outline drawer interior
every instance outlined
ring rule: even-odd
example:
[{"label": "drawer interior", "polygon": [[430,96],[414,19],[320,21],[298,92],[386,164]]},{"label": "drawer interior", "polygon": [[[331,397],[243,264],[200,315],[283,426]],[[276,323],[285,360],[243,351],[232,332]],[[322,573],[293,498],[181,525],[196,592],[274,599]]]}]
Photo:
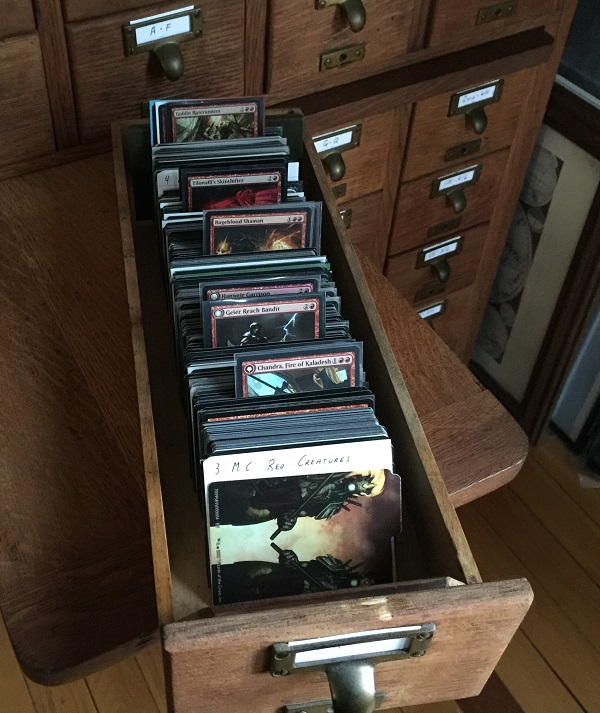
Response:
[{"label": "drawer interior", "polygon": [[[138,388],[148,479],[149,508],[154,539],[155,574],[161,621],[166,622],[208,614],[210,600],[205,567],[205,530],[201,511],[189,474],[187,432],[174,365],[173,338],[161,276],[158,248],[147,197],[151,195],[147,127],[144,123],[123,125],[115,132],[115,142],[122,142],[124,161],[117,160],[117,182],[129,187],[127,203],[122,206],[123,229],[138,376]],[[327,193],[322,167],[307,133],[301,171],[307,195],[324,199],[322,250],[329,258],[343,302],[344,313],[349,315],[353,336],[364,343],[364,362],[370,385],[376,396],[376,413],[393,440],[396,466],[403,478],[404,530],[397,542],[398,578],[400,582],[429,578],[449,577],[465,583],[480,579],[474,562],[393,355],[354,251],[344,233],[335,203]],[[308,603],[315,594],[300,597]],[[126,245],[129,234],[133,244]],[[260,604],[268,609],[269,601]]]}]

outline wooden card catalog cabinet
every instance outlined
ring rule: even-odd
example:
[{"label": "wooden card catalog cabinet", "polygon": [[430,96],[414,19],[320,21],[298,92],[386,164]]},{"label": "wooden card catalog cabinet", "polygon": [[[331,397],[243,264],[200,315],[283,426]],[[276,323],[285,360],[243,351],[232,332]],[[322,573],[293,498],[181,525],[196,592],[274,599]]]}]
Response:
[{"label": "wooden card catalog cabinet", "polygon": [[211,609],[206,576],[203,520],[187,467],[187,435],[174,372],[169,318],[166,311],[157,247],[151,223],[136,220],[128,188],[146,180],[130,168],[141,165],[136,155],[148,151],[148,125],[138,123],[114,126],[115,163],[132,325],[141,419],[151,427],[143,429],[157,596],[172,709],[177,713],[246,711],[249,700],[257,713],[308,710],[318,711],[331,706],[338,713],[360,713],[475,695],[482,687],[531,603],[531,589],[525,581],[482,583],[403,381],[352,246],[346,236],[320,159],[306,130],[300,169],[308,198],[324,200],[322,250],[328,256],[346,310],[352,315],[353,335],[364,343],[364,365],[377,401],[377,416],[387,427],[404,476],[404,532],[397,541],[398,583],[307,595]]}]

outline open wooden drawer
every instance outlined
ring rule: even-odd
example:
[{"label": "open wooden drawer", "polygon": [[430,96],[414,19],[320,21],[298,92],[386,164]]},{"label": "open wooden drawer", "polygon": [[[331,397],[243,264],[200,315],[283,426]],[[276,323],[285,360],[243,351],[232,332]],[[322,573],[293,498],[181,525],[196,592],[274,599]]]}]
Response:
[{"label": "open wooden drawer", "polygon": [[[230,713],[235,712],[274,713],[294,704],[303,704],[295,710],[314,710],[309,703],[331,699],[328,677],[334,692],[336,713],[380,709],[473,696],[480,692],[531,603],[533,593],[525,579],[483,584],[391,349],[351,243],[344,237],[343,227],[309,134],[305,132],[301,173],[308,198],[324,200],[322,249],[329,257],[354,337],[364,342],[364,365],[377,401],[377,414],[393,439],[396,469],[402,475],[405,507],[403,533],[397,544],[399,583],[355,590],[282,599],[211,610],[205,575],[203,520],[189,474],[186,427],[175,376],[170,319],[166,310],[154,227],[149,220],[150,180],[147,124],[140,122],[113,126],[115,165],[130,310],[152,538],[155,579],[170,704],[175,713]],[[288,675],[270,675],[272,644],[298,642],[336,636],[423,625],[434,624],[433,636],[415,643],[410,631],[382,632],[396,641],[402,655],[391,660],[352,661],[322,670],[295,670]],[[290,658],[273,659],[276,672]],[[424,654],[417,650],[424,640],[429,645]],[[373,700],[373,669],[375,690],[384,696]]]}]

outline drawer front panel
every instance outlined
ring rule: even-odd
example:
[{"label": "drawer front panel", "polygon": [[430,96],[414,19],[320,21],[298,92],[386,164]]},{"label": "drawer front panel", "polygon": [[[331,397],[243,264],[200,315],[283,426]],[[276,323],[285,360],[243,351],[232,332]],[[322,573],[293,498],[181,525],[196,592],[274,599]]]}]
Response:
[{"label": "drawer front panel", "polygon": [[318,9],[315,0],[297,0],[292,6],[288,0],[271,0],[267,67],[268,71],[267,91],[282,98],[311,93],[377,73],[398,64],[408,51],[415,0],[362,0],[366,18],[363,29],[355,32],[350,29],[347,15],[341,4]]},{"label": "drawer front panel", "polygon": [[472,313],[476,306],[472,286],[446,296],[441,295],[424,304],[419,304],[416,309],[429,324],[439,337],[464,361],[468,361],[470,354],[465,353],[465,338],[472,322]]},{"label": "drawer front panel", "polygon": [[340,210],[349,221],[350,225],[346,227],[346,233],[354,245],[367,255],[378,268],[382,271],[387,245],[387,235],[383,234],[382,219],[382,191],[364,197],[350,201],[339,206]]},{"label": "drawer front panel", "polygon": [[[3,69],[0,73],[0,124],[2,128],[2,142],[0,142],[0,165],[5,165],[17,160],[21,161],[55,151],[52,123],[46,88],[44,69],[38,39],[36,34],[0,43],[0,65]],[[24,111],[24,97],[26,97],[26,111]]]},{"label": "drawer front panel", "polygon": [[[453,167],[467,160],[466,154],[476,160],[480,156],[509,146],[513,138],[536,71],[535,69],[526,69],[500,79],[501,84],[494,84],[495,77],[489,82],[470,87],[464,87],[460,93],[454,92],[434,97],[416,104],[411,125],[410,135],[403,173],[403,180],[407,181],[435,171]],[[485,100],[458,108],[458,97],[462,96],[471,101],[479,96],[486,96],[494,92],[501,98],[491,97],[493,103],[485,104]],[[487,122],[486,128],[480,133],[482,126]]]},{"label": "drawer front panel", "polygon": [[76,21],[131,10],[136,17],[153,14],[156,10],[151,6],[158,4],[159,0],[62,0],[63,14],[66,22]]},{"label": "drawer front panel", "polygon": [[11,36],[35,32],[36,28],[32,3],[28,0],[0,0],[0,39]]},{"label": "drawer front panel", "polygon": [[480,166],[479,180],[471,185],[457,186],[457,194],[466,200],[466,207],[458,214],[445,193],[432,196],[433,186],[445,177],[445,173],[432,174],[408,183],[402,184],[396,208],[390,243],[389,255],[402,252],[442,237],[488,221],[499,198],[497,191],[502,178],[509,151],[505,150],[487,156],[480,161],[455,168],[452,174],[456,175],[473,166]]},{"label": "drawer front panel", "polygon": [[556,10],[561,0],[516,0],[512,1],[496,0],[435,0],[430,15],[430,23],[427,35],[427,44],[431,47],[454,46],[457,42],[462,46],[475,45],[496,37],[500,37],[531,27],[544,24],[542,17]]},{"label": "drawer front panel", "polygon": [[410,301],[415,303],[433,299],[440,295],[446,296],[471,285],[475,278],[488,230],[488,224],[430,243],[422,248],[389,258],[384,274],[396,288]]},{"label": "drawer front panel", "polygon": [[[332,123],[330,119],[326,121],[321,120],[318,115],[307,118],[307,124],[313,137],[340,131],[340,136],[349,138],[352,126],[360,130],[360,143],[352,148],[347,147],[352,145],[341,146],[339,151],[331,149],[319,154],[322,159],[332,189],[339,203],[354,199],[382,189],[385,181],[388,155],[392,139],[391,132],[394,125],[394,112],[391,111],[364,118],[348,117],[338,123]],[[343,176],[338,180],[332,180],[332,176],[339,167],[339,161],[343,167]],[[326,162],[332,158],[334,162],[334,171],[328,168]],[[343,114],[343,106],[339,113]],[[340,195],[335,194],[340,189]]]},{"label": "drawer front panel", "polygon": [[201,4],[204,27],[202,36],[180,44],[184,61],[183,77],[173,82],[166,79],[155,55],[147,52],[127,57],[124,52],[122,26],[130,21],[144,17],[150,12],[162,12],[186,6],[172,4],[155,6],[149,10],[133,12],[67,25],[67,31],[77,113],[82,141],[86,142],[100,139],[108,135],[111,122],[122,117],[140,115],[140,101],[169,96],[242,96],[244,91],[244,0],[228,0],[227,4],[216,0],[207,0]]},{"label": "drawer front panel", "polygon": [[173,710],[177,713],[196,713],[200,710],[221,713],[245,710],[251,700],[253,713],[276,713],[285,705],[330,698],[326,675],[321,672],[296,673],[274,678],[266,671],[270,645],[277,643],[432,622],[437,626],[429,648],[423,657],[381,663],[375,666],[375,686],[384,696],[381,709],[474,696],[479,692],[527,610],[531,596],[529,585],[522,580],[508,582],[451,587],[429,592],[424,591],[287,608],[279,608],[166,626],[162,632],[167,661],[168,680],[172,682]]}]

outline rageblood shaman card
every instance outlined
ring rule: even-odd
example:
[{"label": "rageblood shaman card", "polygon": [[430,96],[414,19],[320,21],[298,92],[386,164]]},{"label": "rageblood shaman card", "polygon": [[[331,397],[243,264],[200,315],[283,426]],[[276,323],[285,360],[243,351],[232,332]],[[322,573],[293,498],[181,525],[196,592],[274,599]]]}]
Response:
[{"label": "rageblood shaman card", "polygon": [[209,172],[203,173],[187,168],[180,168],[180,185],[182,200],[186,211],[203,211],[213,209],[272,204],[280,203],[285,189],[285,173],[283,169],[250,170],[226,172]]},{"label": "rageblood shaman card", "polygon": [[308,220],[308,211],[285,208],[277,211],[243,210],[238,213],[217,213],[210,211],[205,217],[204,228],[204,250],[206,254],[215,254],[246,253],[304,248],[310,246],[310,237],[307,230]]},{"label": "rageblood shaman card", "polygon": [[210,140],[236,139],[260,136],[264,135],[264,101],[259,98],[248,98],[244,99],[184,101],[170,101],[158,110],[164,123],[166,139],[171,142],[190,142]]},{"label": "rageblood shaman card", "polygon": [[219,604],[392,582],[395,578],[393,550],[393,537],[399,533],[401,525],[400,478],[388,470],[340,471],[272,478],[257,478],[214,483],[209,486],[207,496],[212,589],[214,603]]},{"label": "rageblood shaman card", "polygon": [[289,394],[352,387],[362,384],[361,371],[360,346],[355,344],[343,347],[319,349],[303,348],[302,353],[290,353],[286,350],[253,352],[235,355],[236,397],[272,396],[278,394]]},{"label": "rageblood shaman card", "polygon": [[232,301],[203,302],[203,327],[205,347],[250,346],[272,343],[302,341],[317,339],[324,333],[324,298],[322,294],[314,294],[309,297],[303,296],[285,295],[278,297],[248,299],[237,303]]}]

